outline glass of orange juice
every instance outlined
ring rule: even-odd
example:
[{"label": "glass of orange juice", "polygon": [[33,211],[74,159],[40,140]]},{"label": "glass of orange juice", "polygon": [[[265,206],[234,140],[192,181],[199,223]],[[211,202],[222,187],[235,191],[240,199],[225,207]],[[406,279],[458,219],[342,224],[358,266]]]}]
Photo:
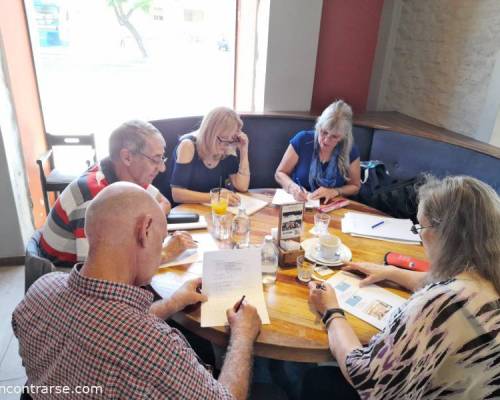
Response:
[{"label": "glass of orange juice", "polygon": [[231,219],[226,215],[228,206],[228,198],[229,192],[224,189],[215,188],[210,191],[211,201],[212,216],[213,230],[213,234],[215,238],[220,240],[224,240],[228,239],[230,232],[229,233],[228,222]]}]

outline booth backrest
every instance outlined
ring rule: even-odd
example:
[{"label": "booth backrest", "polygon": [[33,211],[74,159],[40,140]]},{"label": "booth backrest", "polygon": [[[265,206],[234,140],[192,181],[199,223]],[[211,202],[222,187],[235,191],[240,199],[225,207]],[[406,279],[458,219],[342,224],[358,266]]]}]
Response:
[{"label": "booth backrest", "polygon": [[[249,159],[251,171],[250,188],[278,187],[274,177],[274,173],[291,139],[298,131],[314,129],[315,117],[263,115],[242,115],[243,131],[249,135]],[[166,140],[166,153],[169,157],[166,171],[158,176],[153,183],[165,195],[171,200],[170,191],[170,177],[173,166],[173,159],[172,154],[180,136],[195,130],[199,127],[202,117],[192,117],[176,118],[152,121],[152,124],[158,128]],[[372,142],[372,128],[354,126],[353,130],[354,140],[360,151],[362,160],[368,159]]]},{"label": "booth backrest", "polygon": [[[353,126],[354,140],[359,149],[362,160],[382,160],[393,177],[399,179],[410,179],[422,172],[429,172],[440,177],[461,174],[471,175],[491,185],[500,193],[500,159],[475,149],[446,142],[446,136],[441,140],[435,140],[424,135],[404,133],[371,127],[365,124]],[[292,137],[299,131],[313,129],[315,122],[314,116],[267,115],[242,115],[243,129],[249,136],[249,157],[251,173],[250,188],[278,187],[273,175]],[[171,201],[170,178],[173,167],[173,159],[172,154],[180,136],[193,131],[199,127],[202,117],[197,116],[151,121],[160,130],[166,141],[166,153],[169,157],[166,171],[158,176],[153,183]]]},{"label": "booth backrest", "polygon": [[373,135],[373,140],[369,159],[376,160],[382,160],[393,177],[399,179],[410,179],[421,173],[430,173],[441,178],[448,175],[469,175],[488,183],[500,194],[500,159],[480,152],[455,145],[426,138],[409,135],[397,132],[375,129]]}]

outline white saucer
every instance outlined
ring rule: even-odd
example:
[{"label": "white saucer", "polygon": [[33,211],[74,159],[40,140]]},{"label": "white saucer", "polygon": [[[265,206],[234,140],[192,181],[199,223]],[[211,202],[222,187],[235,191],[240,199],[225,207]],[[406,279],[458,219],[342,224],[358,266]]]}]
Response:
[{"label": "white saucer", "polygon": [[332,259],[327,259],[323,258],[318,254],[319,240],[318,238],[311,238],[302,242],[301,245],[305,252],[305,257],[310,260],[317,263],[328,266],[339,266],[346,263],[352,259],[352,252],[346,245],[342,243],[339,249],[339,257]]}]

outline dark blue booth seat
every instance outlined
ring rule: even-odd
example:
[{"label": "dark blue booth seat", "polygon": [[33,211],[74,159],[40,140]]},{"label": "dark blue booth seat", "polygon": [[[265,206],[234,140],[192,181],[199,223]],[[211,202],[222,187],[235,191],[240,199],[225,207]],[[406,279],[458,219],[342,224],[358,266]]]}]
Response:
[{"label": "dark blue booth seat", "polygon": [[370,155],[370,159],[383,161],[392,176],[398,179],[410,179],[422,172],[427,172],[439,177],[450,175],[469,175],[488,183],[500,194],[500,159],[467,148],[426,138],[408,135],[397,132],[375,129],[373,135],[373,140]]},{"label": "dark blue booth seat", "polygon": [[[421,131],[414,133],[402,133],[390,126],[381,130],[380,121],[371,122],[358,116],[360,124],[353,127],[354,140],[360,151],[361,160],[377,159],[385,162],[392,176],[398,179],[410,179],[422,172],[429,172],[437,176],[464,174],[476,177],[491,185],[500,193],[500,157],[494,157],[500,150],[454,133],[436,134],[429,124],[422,129],[422,122],[394,113],[379,113],[384,118],[393,118],[390,123],[398,123],[397,118],[402,118],[406,125],[415,121]],[[250,188],[278,187],[274,177],[274,173],[288,145],[290,138],[299,131],[313,129],[316,117],[308,116],[278,115],[242,115],[243,129],[248,135],[250,140],[249,155],[251,174]],[[153,183],[171,201],[170,177],[173,166],[172,153],[181,135],[196,130],[201,122],[201,116],[177,118],[151,121],[161,131],[166,141],[166,153],[169,157],[166,171],[158,176]],[[404,126],[401,130],[408,130],[408,126]],[[448,139],[455,144],[446,143]]]}]

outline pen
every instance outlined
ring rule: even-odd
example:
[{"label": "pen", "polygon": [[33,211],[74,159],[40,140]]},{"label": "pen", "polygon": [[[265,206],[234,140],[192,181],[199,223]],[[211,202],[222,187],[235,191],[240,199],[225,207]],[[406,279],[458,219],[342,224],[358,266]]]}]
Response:
[{"label": "pen", "polygon": [[383,224],[384,224],[385,221],[381,221],[371,226],[372,230],[373,229]]},{"label": "pen", "polygon": [[247,295],[243,295],[241,299],[238,303],[235,309],[235,312],[238,312],[246,296]]}]

